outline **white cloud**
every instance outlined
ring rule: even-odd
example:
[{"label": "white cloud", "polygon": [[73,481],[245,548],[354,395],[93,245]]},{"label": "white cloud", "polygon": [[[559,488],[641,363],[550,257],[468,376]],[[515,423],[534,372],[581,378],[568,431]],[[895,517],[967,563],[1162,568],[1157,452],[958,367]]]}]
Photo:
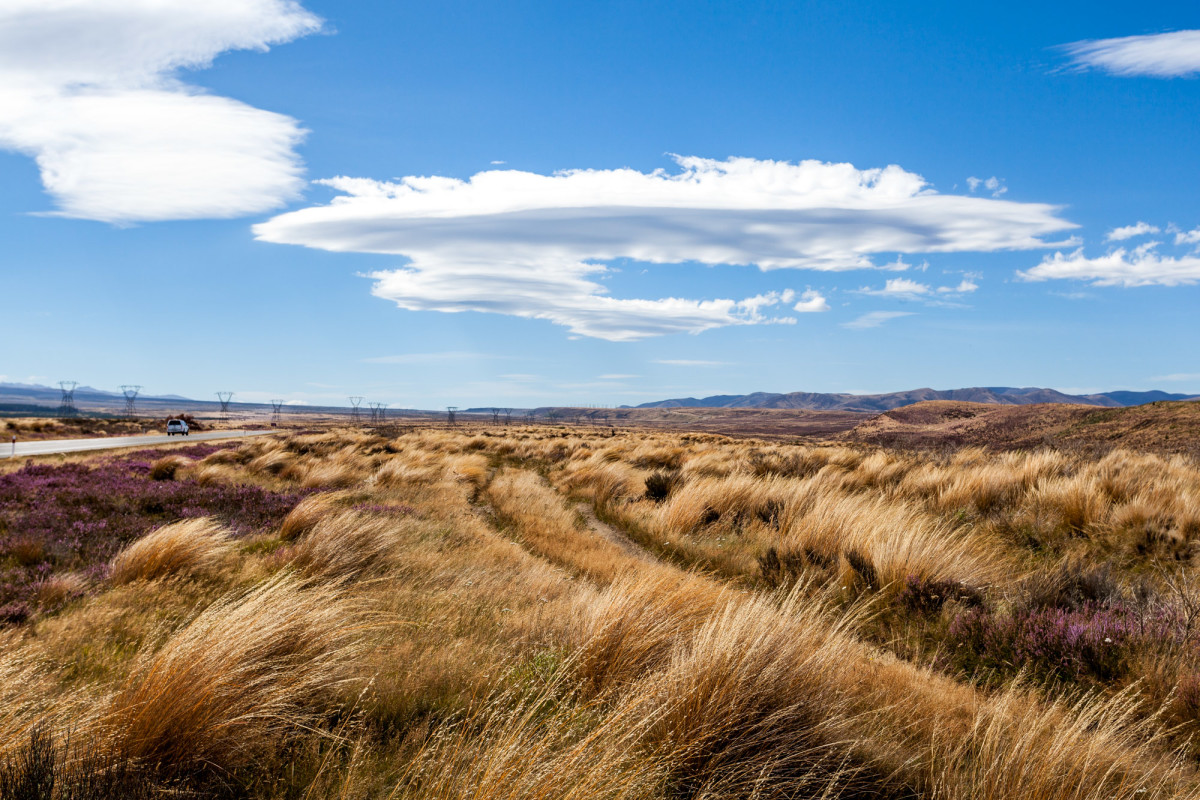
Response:
[{"label": "white cloud", "polygon": [[1200,244],[1200,226],[1190,231],[1175,230],[1175,245],[1196,244]]},{"label": "white cloud", "polygon": [[1141,221],[1133,225],[1118,227],[1109,231],[1105,238],[1106,241],[1121,241],[1140,236],[1151,234],[1156,234],[1161,232],[1160,228]]},{"label": "white cloud", "polygon": [[1200,256],[1163,256],[1153,251],[1157,242],[1151,242],[1129,251],[1120,247],[1102,256],[1088,259],[1081,248],[1069,254],[1058,252],[1044,258],[1040,264],[1026,271],[1017,271],[1017,278],[1028,281],[1042,281],[1052,279],[1070,279],[1090,281],[1097,286],[1117,286],[1130,287],[1155,285],[1168,286],[1188,285],[1200,282]]},{"label": "white cloud", "polygon": [[853,329],[864,329],[877,327],[893,319],[913,315],[915,312],[893,311],[875,311],[864,314],[853,320],[842,323],[842,327]]},{"label": "white cloud", "polygon": [[634,374],[603,374],[598,377],[602,380],[619,380],[634,379],[641,376]]},{"label": "white cloud", "polygon": [[1200,373],[1174,373],[1166,375],[1156,376],[1150,380],[1156,381],[1179,382],[1183,382],[1200,381]]},{"label": "white cloud", "polygon": [[830,306],[825,297],[815,290],[810,289],[802,293],[800,301],[795,304],[793,308],[796,312],[805,313],[825,312],[830,310]]},{"label": "white cloud", "polygon": [[991,194],[992,197],[997,198],[1006,193],[1009,189],[1004,185],[1002,180],[994,176],[984,179],[972,176],[967,178],[968,187],[972,193],[976,192],[980,185],[984,186]]},{"label": "white cloud", "polygon": [[488,170],[465,180],[440,177],[407,177],[396,183],[341,177],[319,182],[343,193],[330,203],[280,215],[253,228],[259,239],[335,251],[390,254],[409,258],[407,267],[374,273],[374,293],[410,310],[483,311],[550,320],[582,335],[622,341],[673,332],[695,332],[726,325],[787,321],[763,316],[762,309],[789,302],[781,292],[743,300],[613,299],[595,278],[606,273],[605,261],[622,258],[657,264],[689,262],[826,270],[865,268],[898,253],[1016,250],[1056,246],[1043,238],[1077,226],[1058,217],[1057,206],[938,194],[917,175],[896,167],[860,170],[851,165],[807,161],[796,164],[740,158],[721,161],[676,156],[679,171],[579,170],[543,175],[513,170]]},{"label": "white cloud", "polygon": [[725,366],[728,362],[701,360],[679,359],[662,359],[653,361],[654,363],[673,366],[702,366],[706,367],[719,366]]},{"label": "white cloud", "polygon": [[886,281],[883,289],[872,289],[865,287],[858,289],[856,293],[868,295],[901,299],[915,299],[929,294],[933,291],[930,286],[905,278],[894,278]]},{"label": "white cloud", "polygon": [[956,286],[942,286],[937,288],[906,278],[896,278],[887,280],[883,288],[874,289],[865,286],[853,292],[859,294],[909,301],[919,301],[929,305],[948,307],[960,307],[962,305],[943,299],[976,291],[979,287],[973,278],[975,273],[965,278]]},{"label": "white cloud", "polygon": [[974,280],[968,277],[963,279],[957,286],[953,287],[942,286],[937,289],[937,293],[948,294],[964,294],[971,293],[977,290],[979,286]]},{"label": "white cloud", "polygon": [[139,0],[6,0],[0,7],[0,148],[21,152],[36,159],[45,189],[54,197],[62,215],[119,223],[172,219],[230,217],[271,210],[300,195],[302,166],[294,149],[305,134],[296,120],[183,84],[176,77],[178,70],[204,68],[221,52],[242,49],[263,50],[318,30],[322,22],[292,0]]},{"label": "white cloud", "polygon": [[1082,41],[1063,46],[1075,65],[1081,68],[1094,68],[1119,76],[1147,76],[1165,78],[1186,76],[1200,73],[1200,30],[1183,30],[1166,33]]}]

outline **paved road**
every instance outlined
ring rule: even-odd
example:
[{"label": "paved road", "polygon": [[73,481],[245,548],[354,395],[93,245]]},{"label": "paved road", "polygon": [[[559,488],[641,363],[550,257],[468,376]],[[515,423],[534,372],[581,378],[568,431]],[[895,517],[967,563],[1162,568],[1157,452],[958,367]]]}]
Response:
[{"label": "paved road", "polygon": [[192,433],[187,436],[149,435],[79,439],[33,441],[21,443],[18,439],[14,454],[11,440],[0,442],[0,458],[38,455],[142,446],[170,443],[188,443],[265,435],[275,431],[253,431],[232,430],[228,431],[201,432]]}]

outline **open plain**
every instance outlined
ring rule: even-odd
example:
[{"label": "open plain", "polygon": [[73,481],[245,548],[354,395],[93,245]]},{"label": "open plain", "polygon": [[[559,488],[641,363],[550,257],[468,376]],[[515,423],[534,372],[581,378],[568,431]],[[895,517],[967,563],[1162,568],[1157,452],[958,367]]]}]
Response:
[{"label": "open plain", "polygon": [[1200,797],[1200,605],[1193,562],[1200,543],[1200,466],[1189,456],[1126,447],[998,449],[954,445],[897,449],[858,443],[793,443],[672,430],[477,425],[399,429],[327,428],[222,442],[8,462],[0,476],[0,676],[0,797],[54,784],[62,797],[222,796],[260,798],[636,797],[1155,798]]}]

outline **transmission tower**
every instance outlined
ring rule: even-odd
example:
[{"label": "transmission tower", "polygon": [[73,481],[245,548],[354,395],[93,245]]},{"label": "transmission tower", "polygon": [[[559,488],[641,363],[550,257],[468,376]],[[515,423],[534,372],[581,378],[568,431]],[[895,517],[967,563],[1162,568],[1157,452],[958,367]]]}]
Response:
[{"label": "transmission tower", "polygon": [[125,398],[125,415],[128,419],[132,420],[136,418],[136,409],[135,407],[136,399],[141,387],[140,385],[122,385],[121,388]]},{"label": "transmission tower", "polygon": [[379,406],[379,417],[378,422],[381,423],[385,422],[386,418],[386,412],[388,405],[387,403],[380,403]]},{"label": "transmission tower", "polygon": [[360,396],[353,396],[349,397],[352,408],[352,417],[354,424],[358,425],[360,421],[359,406],[363,402],[364,398]]},{"label": "transmission tower", "polygon": [[459,407],[455,407],[447,407],[448,421],[450,425],[456,425],[456,413]]},{"label": "transmission tower", "polygon": [[228,421],[228,408],[232,397],[234,393],[229,391],[225,391],[221,392],[215,392],[219,400],[222,419],[224,421]]},{"label": "transmission tower", "polygon": [[530,409],[526,411],[526,419],[528,423],[533,424],[536,418],[536,409]]},{"label": "transmission tower", "polygon": [[491,410],[494,425],[498,425],[499,421],[500,409],[493,407]]},{"label": "transmission tower", "polygon": [[285,400],[279,399],[273,399],[270,401],[273,408],[272,419],[272,423],[276,425],[280,424],[281,418],[282,407]]},{"label": "transmission tower", "polygon": [[369,402],[370,412],[370,422],[373,426],[378,423],[380,415],[380,408],[381,404],[377,402]]},{"label": "transmission tower", "polygon": [[59,385],[61,389],[62,395],[59,411],[59,417],[74,417],[79,414],[74,402],[74,392],[77,385],[77,381],[60,381]]},{"label": "transmission tower", "polygon": [[507,427],[511,422],[511,418],[512,408],[506,408],[502,411],[504,411],[505,423],[504,423]]}]

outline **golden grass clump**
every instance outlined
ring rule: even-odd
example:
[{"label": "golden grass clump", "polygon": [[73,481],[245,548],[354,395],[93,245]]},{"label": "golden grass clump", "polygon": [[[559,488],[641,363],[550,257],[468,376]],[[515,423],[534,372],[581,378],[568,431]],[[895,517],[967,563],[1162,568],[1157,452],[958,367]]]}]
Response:
[{"label": "golden grass clump", "polygon": [[862,576],[871,584],[901,586],[909,575],[935,582],[949,582],[975,588],[987,586],[1005,574],[1004,555],[968,531],[931,518],[908,504],[862,495],[837,495],[831,493],[812,501],[808,511],[794,518],[780,536],[779,551],[786,553],[814,552],[829,560],[844,556],[865,562],[874,574]]},{"label": "golden grass clump", "polygon": [[1054,701],[1044,704],[1030,703],[1028,695],[1013,684],[995,694],[981,707],[966,735],[936,737],[933,749],[931,791],[932,796],[966,800],[1007,800],[1015,797],[1046,800],[1068,797],[1083,800],[1138,800],[1142,798],[1196,798],[1195,781],[1184,761],[1167,746],[1155,717],[1145,717],[1140,699],[1129,690],[1107,698],[1086,695],[1071,701]]},{"label": "golden grass clump", "polygon": [[56,608],[71,599],[82,595],[88,586],[88,580],[78,573],[69,572],[52,574],[38,583],[35,589],[35,598],[40,608]]},{"label": "golden grass clump", "polygon": [[361,618],[335,588],[302,586],[296,578],[284,573],[243,594],[220,599],[151,652],[142,655],[111,700],[101,722],[109,743],[121,757],[152,769],[176,773],[235,769],[250,765],[270,749],[312,723],[321,706],[316,699],[329,696],[354,677],[360,639]]},{"label": "golden grass clump", "polygon": [[405,770],[393,795],[416,800],[649,800],[660,797],[665,775],[662,767],[637,750],[641,731],[637,726],[610,722],[597,724],[604,711],[591,706],[560,705],[552,715],[545,709],[564,700],[559,694],[570,689],[555,681],[530,697],[497,696],[456,723],[443,726],[430,737]]},{"label": "golden grass clump", "polygon": [[291,559],[294,566],[306,575],[317,576],[327,580],[336,580],[359,576],[385,567],[399,540],[399,529],[403,522],[385,516],[347,511],[323,516],[291,549]]},{"label": "golden grass clump", "polygon": [[162,457],[153,463],[150,470],[150,476],[153,480],[160,481],[165,481],[174,480],[178,471],[191,463],[191,460],[181,455],[175,454]]},{"label": "golden grass clump", "polygon": [[337,492],[324,492],[308,496],[302,500],[290,511],[281,524],[279,535],[284,541],[294,541],[310,530],[322,519],[335,511],[338,507],[342,499],[342,494]]},{"label": "golden grass clump", "polygon": [[214,520],[207,518],[194,518],[166,525],[151,532],[129,545],[114,557],[111,565],[110,580],[117,585],[139,580],[152,580],[175,575],[202,575],[217,569],[231,549],[230,533]]}]

